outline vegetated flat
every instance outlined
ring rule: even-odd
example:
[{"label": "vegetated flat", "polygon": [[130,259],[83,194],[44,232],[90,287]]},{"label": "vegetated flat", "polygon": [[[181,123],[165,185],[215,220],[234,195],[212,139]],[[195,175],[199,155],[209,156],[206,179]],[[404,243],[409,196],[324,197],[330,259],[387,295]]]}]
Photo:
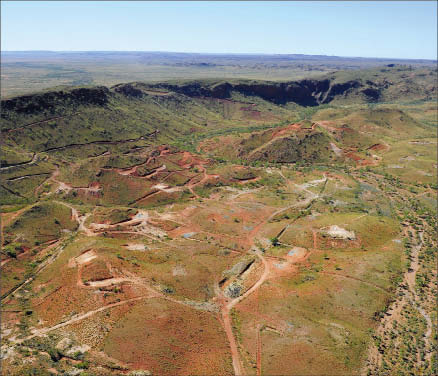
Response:
[{"label": "vegetated flat", "polygon": [[[23,375],[57,373],[105,375],[232,375],[285,375],[356,374],[434,374],[436,321],[436,238],[437,148],[436,70],[422,66],[395,65],[334,72],[334,67],[317,77],[280,82],[240,79],[183,80],[123,83],[112,86],[79,86],[59,87],[2,101],[1,203],[2,207],[2,367],[10,375]],[[199,61],[193,72],[211,68],[209,57],[175,55],[171,64]],[[374,64],[378,61],[326,59],[332,64]],[[232,56],[215,57],[216,61],[231,64]],[[47,53],[32,57],[46,66]],[[256,57],[238,57],[236,61],[257,61]],[[167,56],[148,54],[162,63]],[[77,54],[78,59],[89,60],[90,54]],[[280,77],[282,68],[270,67]],[[115,53],[108,61],[122,59]],[[275,57],[265,57],[273,65]]]},{"label": "vegetated flat", "polygon": [[436,67],[436,60],[413,60],[307,55],[289,54],[285,55],[227,54],[207,54],[160,52],[123,52],[111,51],[93,52],[13,51],[2,51],[1,94],[3,98],[33,92],[60,85],[114,85],[120,83],[138,81],[159,81],[177,79],[239,78],[273,80],[281,81],[311,77],[344,69],[353,70],[378,67],[388,64],[404,64],[416,67]]}]

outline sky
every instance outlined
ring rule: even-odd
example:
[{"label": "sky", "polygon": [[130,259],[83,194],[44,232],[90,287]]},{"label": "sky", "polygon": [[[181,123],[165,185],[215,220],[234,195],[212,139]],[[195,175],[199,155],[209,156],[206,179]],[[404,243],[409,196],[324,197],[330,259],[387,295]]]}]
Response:
[{"label": "sky", "polygon": [[36,1],[24,2],[1,1],[1,50],[6,51],[41,50],[64,51],[167,51],[180,52],[223,53],[309,54],[366,57],[412,58],[437,59],[437,1],[415,2],[376,1],[372,2],[357,1],[319,2],[182,2],[125,2]]}]

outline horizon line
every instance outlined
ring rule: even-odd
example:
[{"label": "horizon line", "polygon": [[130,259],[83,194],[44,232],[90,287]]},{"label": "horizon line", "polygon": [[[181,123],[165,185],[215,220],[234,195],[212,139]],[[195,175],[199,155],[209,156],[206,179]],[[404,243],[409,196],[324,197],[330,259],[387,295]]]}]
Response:
[{"label": "horizon line", "polygon": [[166,51],[150,50],[1,50],[1,54],[6,52],[11,53],[41,52],[64,53],[106,53],[110,52],[125,53],[164,53],[185,54],[208,55],[219,55],[264,56],[316,56],[349,59],[368,59],[391,60],[400,60],[413,61],[420,60],[424,61],[437,62],[437,58],[414,58],[392,57],[377,57],[355,56],[328,55],[320,54],[289,53],[276,53],[254,52],[197,52]]}]

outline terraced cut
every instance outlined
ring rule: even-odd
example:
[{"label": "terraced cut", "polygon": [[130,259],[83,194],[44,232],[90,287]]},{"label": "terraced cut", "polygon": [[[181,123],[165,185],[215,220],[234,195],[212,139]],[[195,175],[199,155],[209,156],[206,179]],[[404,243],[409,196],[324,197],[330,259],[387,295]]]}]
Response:
[{"label": "terraced cut", "polygon": [[[327,375],[436,375],[436,262],[437,156],[435,88],[425,83],[423,74],[437,73],[431,69],[398,67],[339,73],[324,78],[292,83],[206,81],[120,84],[111,88],[101,87],[69,88],[2,100],[1,215],[2,370],[9,375]],[[381,81],[388,74],[400,83],[408,70],[417,91],[401,91]],[[379,92],[378,100],[366,94],[370,87]]]}]

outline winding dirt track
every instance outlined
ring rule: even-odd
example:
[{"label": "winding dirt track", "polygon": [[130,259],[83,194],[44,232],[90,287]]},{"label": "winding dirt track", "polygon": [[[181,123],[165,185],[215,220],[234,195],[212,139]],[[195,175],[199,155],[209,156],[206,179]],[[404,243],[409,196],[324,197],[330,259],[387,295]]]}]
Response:
[{"label": "winding dirt track", "polygon": [[80,216],[77,210],[71,205],[64,202],[58,201],[54,201],[71,209],[72,215],[72,219],[76,221],[78,224],[78,230],[76,231],[81,231],[85,233],[88,236],[95,236],[94,232],[87,228],[84,223],[90,214],[84,216]]},{"label": "winding dirt track", "polygon": [[[44,262],[40,264],[39,268],[35,271],[34,275],[30,277],[9,291],[1,297],[4,301],[10,297],[16,292],[35,279],[35,278],[41,271],[54,262],[64,249],[64,247],[60,247],[59,252],[54,253],[53,255],[47,258]],[[94,236],[94,233],[92,231],[85,227],[84,223],[87,217],[87,216],[80,217],[78,211],[72,206],[66,203],[58,201],[54,201],[60,204],[66,206],[71,209],[72,213],[72,218],[78,222],[78,228],[76,232],[81,231],[85,232],[86,235],[90,236]],[[59,245],[61,241],[61,239],[50,245],[43,250],[46,251]]]},{"label": "winding dirt track", "polygon": [[237,304],[250,295],[256,291],[265,281],[268,277],[270,272],[268,263],[267,263],[260,250],[256,249],[256,254],[262,262],[264,266],[264,270],[262,275],[256,283],[242,295],[234,299],[229,302],[224,301],[223,296],[221,300],[223,304],[221,311],[223,325],[229,342],[232,357],[232,361],[234,372],[236,376],[242,376],[245,374],[244,369],[242,365],[238,348],[232,329],[230,314],[231,309]]},{"label": "winding dirt track", "polygon": [[[248,251],[255,254],[264,266],[263,272],[258,280],[242,295],[230,300],[225,297],[222,290],[218,290],[216,298],[219,305],[220,319],[225,331],[230,347],[234,372],[236,376],[245,376],[245,371],[240,357],[239,348],[233,332],[232,323],[230,312],[236,305],[258,290],[269,277],[271,271],[269,265],[261,251],[254,246],[254,240],[259,232],[268,221],[278,214],[293,207],[302,206],[306,206],[320,196],[308,190],[297,186],[299,188],[307,193],[308,197],[301,201],[291,205],[282,208],[276,211],[266,218],[253,229],[248,235],[247,239]],[[152,298],[162,298],[179,304],[183,304],[195,309],[199,309],[211,311],[208,307],[199,307],[187,301],[181,301],[172,298],[154,289],[144,281],[132,275],[127,275],[122,278],[114,278],[107,281],[99,281],[90,286],[81,286],[89,288],[102,286],[108,283],[129,282],[134,283],[138,283],[146,287],[150,294],[125,300],[120,302],[110,304],[88,312],[78,315],[66,321],[51,327],[35,330],[32,335],[19,341],[32,338],[77,322],[87,318],[95,314],[114,307],[143,299]],[[72,217],[78,224],[77,232],[82,231],[88,236],[96,236],[96,233],[85,226],[85,221],[88,216],[80,216],[78,212],[72,205],[62,202],[57,202],[70,208],[72,213]],[[215,178],[217,175],[208,175],[204,166],[200,164],[196,166],[200,169],[203,176],[201,180],[197,183],[189,184],[189,188],[193,193],[193,187],[206,181],[211,178]],[[257,373],[261,374],[261,356],[260,327],[258,327],[258,332]],[[63,183],[55,180],[59,173],[59,169],[57,169],[50,179],[60,184]],[[290,184],[292,183],[280,172],[283,178]],[[56,257],[49,261],[45,266],[49,265]],[[31,281],[25,281],[26,284]]]},{"label": "winding dirt track", "polygon": [[[432,330],[433,326],[432,319],[418,303],[418,299],[419,299],[415,290],[416,278],[417,273],[420,266],[419,263],[419,252],[423,246],[424,241],[423,238],[423,233],[419,232],[421,242],[417,246],[412,249],[412,259],[410,268],[413,272],[406,272],[406,280],[409,290],[409,294],[408,298],[411,303],[424,318],[427,324],[427,330],[425,334],[425,341],[429,347],[431,340]],[[431,360],[432,352],[426,354],[426,359]]]},{"label": "winding dirt track", "polygon": [[77,315],[69,320],[58,324],[51,327],[38,329],[34,331],[32,335],[15,341],[16,343],[20,343],[38,336],[41,336],[49,332],[66,326],[80,321],[86,318],[90,317],[95,314],[114,307],[143,299],[152,298],[155,296],[146,295],[148,296],[143,296],[129,299],[122,301],[110,304],[88,312],[80,315]]},{"label": "winding dirt track", "polygon": [[243,376],[244,372],[242,364],[240,358],[238,347],[233,333],[230,315],[229,314],[229,310],[224,306],[221,311],[222,321],[229,343],[232,359],[232,363],[234,371],[235,376]]},{"label": "winding dirt track", "polygon": [[[35,337],[44,335],[47,333],[75,323],[90,317],[102,311],[116,307],[120,305],[129,303],[145,299],[160,298],[195,309],[211,313],[214,312],[215,307],[205,307],[191,303],[191,301],[182,301],[168,296],[161,292],[157,291],[153,288],[150,285],[140,278],[136,277],[130,273],[126,272],[127,277],[119,278],[111,278],[108,280],[93,282],[93,285],[87,286],[80,283],[80,287],[89,288],[106,286],[124,282],[129,282],[143,286],[149,291],[149,294],[106,305],[102,307],[89,311],[85,313],[76,315],[70,319],[50,327],[42,328],[34,330],[32,335],[21,339],[16,339],[11,342],[20,343]],[[78,275],[80,275],[80,268],[78,268]]]},{"label": "winding dirt track", "polygon": [[[2,303],[4,304],[6,300],[10,297],[16,292],[20,290],[26,285],[35,279],[36,276],[44,269],[49,265],[55,261],[57,257],[61,254],[64,248],[62,247],[61,247],[58,252],[47,258],[44,262],[40,264],[39,268],[35,271],[34,275],[30,277],[4,294],[1,298],[3,301]],[[46,251],[59,245],[60,241],[59,239],[58,241],[50,245],[42,251]]]},{"label": "winding dirt track", "polygon": [[[258,233],[263,226],[265,224],[276,215],[292,207],[302,206],[310,203],[320,196],[306,189],[301,189],[308,193],[309,197],[299,202],[276,211],[254,228],[248,236],[249,252],[254,249],[254,252],[264,265],[264,269],[262,274],[256,283],[242,295],[230,301],[227,301],[221,289],[217,297],[218,301],[222,306],[221,311],[222,321],[230,346],[233,368],[236,376],[244,376],[245,374],[236,340],[233,333],[231,319],[229,314],[232,308],[240,302],[259,289],[269,276],[270,272],[269,264],[268,263],[260,250],[253,245],[254,241]],[[261,348],[257,358],[257,365],[258,373],[261,373]],[[280,171],[280,175],[285,179],[288,184],[292,183]],[[327,181],[327,176],[324,180]]]},{"label": "winding dirt track", "polygon": [[2,133],[10,133],[18,130],[22,130],[26,128],[45,123],[53,120],[57,120],[68,117],[74,116],[79,114],[81,112],[76,112],[71,114],[60,116],[54,117],[39,121],[27,124],[16,128],[8,129],[4,129],[3,128]]},{"label": "winding dirt track", "polygon": [[8,170],[9,169],[13,169],[13,168],[27,165],[35,163],[37,160],[37,153],[34,153],[34,154],[31,160],[24,162],[19,163],[7,166],[1,167],[0,166],[0,171]]}]

